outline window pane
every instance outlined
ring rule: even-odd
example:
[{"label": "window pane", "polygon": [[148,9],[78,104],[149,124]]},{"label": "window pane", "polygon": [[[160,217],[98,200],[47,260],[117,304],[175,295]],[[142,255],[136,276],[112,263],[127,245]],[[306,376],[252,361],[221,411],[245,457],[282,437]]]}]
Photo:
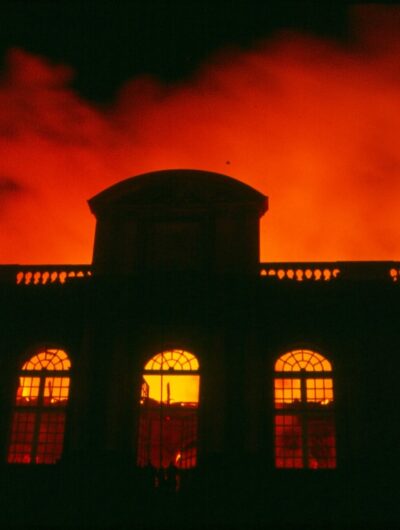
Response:
[{"label": "window pane", "polygon": [[[60,459],[62,453],[65,424],[65,408],[67,404],[69,393],[70,377],[62,377],[70,368],[71,364],[67,355],[63,350],[47,349],[36,354],[23,364],[16,396],[8,455],[8,463],[22,463],[53,464]],[[57,412],[51,411],[57,406]]]},{"label": "window pane", "polygon": [[194,410],[179,408],[172,410],[168,407],[163,408],[142,410],[139,428],[140,433],[138,459],[138,465],[143,466],[150,465],[156,468],[166,468],[172,465],[181,468],[187,468],[196,466],[197,450],[197,412]]},{"label": "window pane", "polygon": [[68,399],[70,378],[66,377],[45,377],[44,393],[43,404],[47,406],[65,406]]},{"label": "window pane", "polygon": [[336,459],[335,438],[333,418],[328,416],[324,417],[315,417],[311,416],[307,418],[307,445],[308,467],[313,469],[326,468],[336,468]]},{"label": "window pane", "polygon": [[141,405],[141,414],[139,430],[138,464],[142,466],[149,464],[157,468],[173,465],[180,468],[195,467],[197,455],[197,413],[199,394],[199,375],[187,375],[143,375],[144,382],[142,386]]},{"label": "window pane", "polygon": [[24,364],[22,368],[24,370],[69,370],[71,366],[70,360],[67,355],[63,350],[51,349],[47,349],[35,355]]},{"label": "window pane", "polygon": [[295,415],[275,415],[275,465],[279,468],[299,468],[303,467],[302,431],[299,417]]},{"label": "window pane", "polygon": [[295,405],[299,405],[301,401],[301,384],[300,379],[292,379],[276,378],[274,383],[275,387],[275,408],[281,408]]},{"label": "window pane", "polygon": [[331,371],[332,369],[330,362],[319,353],[309,350],[294,350],[281,356],[275,363],[275,371],[298,371],[302,370],[309,371]]},{"label": "window pane", "polygon": [[19,377],[19,386],[17,390],[16,401],[16,406],[37,406],[40,386],[40,377]]},{"label": "window pane", "polygon": [[31,454],[34,434],[36,413],[30,412],[15,412],[13,418],[11,437],[11,441],[9,446],[8,459],[7,459],[9,463],[31,463]]},{"label": "window pane", "polygon": [[[332,367],[330,362],[320,354],[311,350],[293,350],[279,357],[275,364],[276,375],[274,381],[274,393],[275,407],[277,414],[275,418],[275,449],[276,467],[281,468],[304,467],[314,469],[336,467],[336,454],[333,410],[334,394],[332,377],[326,377],[326,372],[332,372]],[[286,415],[282,409],[294,414]],[[293,374],[295,378],[288,377]]]},{"label": "window pane", "polygon": [[54,464],[60,459],[62,452],[64,434],[65,424],[65,416],[64,412],[51,412],[41,414],[39,422],[39,428],[37,444],[37,448],[35,462],[39,464]]},{"label": "window pane", "polygon": [[161,402],[172,405],[189,406],[197,407],[199,396],[199,375],[189,375],[144,375],[143,379],[148,389],[148,396],[151,401]]},{"label": "window pane", "polygon": [[182,350],[175,350],[177,349],[161,352],[153,357],[146,363],[145,368],[146,371],[167,371],[172,370],[197,371],[199,368],[199,364],[197,358],[189,352]]},{"label": "window pane", "polygon": [[307,403],[317,403],[325,406],[331,404],[333,401],[333,383],[332,379],[313,379],[307,378],[306,381]]},{"label": "window pane", "polygon": [[183,469],[194,467],[197,461],[197,430],[200,376],[192,372],[198,369],[199,365],[194,355],[182,350],[169,350],[156,355],[146,364],[141,388],[138,451],[138,465],[142,467],[149,465],[158,469],[172,467]]}]

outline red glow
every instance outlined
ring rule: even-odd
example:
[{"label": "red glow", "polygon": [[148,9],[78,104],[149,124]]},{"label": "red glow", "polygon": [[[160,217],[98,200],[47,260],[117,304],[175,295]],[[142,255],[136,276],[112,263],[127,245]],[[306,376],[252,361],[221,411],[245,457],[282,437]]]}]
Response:
[{"label": "red glow", "polygon": [[197,358],[188,351],[174,349],[158,353],[146,363],[142,386],[140,402],[141,406],[138,447],[138,464],[142,467],[149,465],[159,469],[173,466],[183,469],[195,467],[197,460],[197,412],[199,400],[199,391],[200,375],[192,375],[199,370],[199,364]]},{"label": "red glow", "polygon": [[[274,394],[275,402],[275,463],[278,468],[303,468],[315,469],[336,467],[336,451],[334,418],[332,413],[333,397],[333,378],[320,376],[331,374],[332,368],[331,363],[319,353],[309,350],[294,350],[279,357],[275,364]],[[282,377],[283,372],[286,377]]]},{"label": "red glow", "polygon": [[[19,377],[19,385],[17,389],[8,454],[8,462],[27,464],[31,463],[42,464],[54,464],[61,458],[62,453],[65,424],[66,406],[69,394],[70,378],[65,376],[70,368],[71,364],[67,355],[63,350],[48,349],[33,356],[22,367],[23,376]],[[56,373],[58,377],[50,376]]]},{"label": "red glow", "polygon": [[399,35],[388,24],[399,12],[398,6],[377,8],[369,18],[358,15],[357,23],[358,39],[347,49],[315,39],[283,34],[273,42],[260,43],[253,51],[223,54],[215,58],[191,81],[167,88],[150,79],[133,79],[122,87],[116,101],[108,109],[94,107],[67,87],[72,73],[66,68],[48,64],[47,60],[18,50],[11,51],[0,91],[0,221],[0,261],[4,263],[83,263],[91,261],[94,222],[85,200],[112,184],[137,173],[168,168],[198,168],[228,174],[253,186],[270,197],[270,210],[262,224],[261,239],[261,259],[268,260],[398,259],[400,255],[400,178],[400,79],[398,75]]}]

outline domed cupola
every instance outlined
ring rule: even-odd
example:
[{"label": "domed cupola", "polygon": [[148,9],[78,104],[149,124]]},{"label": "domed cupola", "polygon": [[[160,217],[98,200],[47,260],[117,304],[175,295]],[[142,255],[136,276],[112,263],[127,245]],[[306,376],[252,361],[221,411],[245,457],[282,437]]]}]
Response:
[{"label": "domed cupola", "polygon": [[267,210],[267,197],[245,184],[225,175],[205,171],[176,169],[152,172],[127,179],[112,186],[89,200],[90,209],[97,219],[93,264],[96,272],[102,274],[128,274],[153,271],[175,271],[248,273],[257,270],[259,259],[259,219]]}]

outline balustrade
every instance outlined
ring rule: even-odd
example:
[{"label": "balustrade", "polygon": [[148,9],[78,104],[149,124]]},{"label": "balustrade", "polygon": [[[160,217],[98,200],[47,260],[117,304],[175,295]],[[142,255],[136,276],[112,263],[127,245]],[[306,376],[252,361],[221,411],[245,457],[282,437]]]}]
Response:
[{"label": "balustrade", "polygon": [[376,262],[344,262],[284,262],[260,263],[260,276],[270,279],[285,280],[301,282],[322,282],[335,281],[339,279],[360,280],[387,280],[400,283],[400,263],[386,261]]},{"label": "balustrade", "polygon": [[31,266],[15,267],[14,279],[17,285],[39,285],[64,284],[71,279],[80,278],[89,278],[92,274],[91,269],[89,265],[65,266]]},{"label": "balustrade", "polygon": [[[259,275],[266,280],[277,281],[308,282],[317,282],[321,283],[342,280],[362,281],[367,280],[382,280],[391,281],[400,285],[400,263],[391,261],[371,262],[344,262],[282,262],[260,263]],[[71,280],[80,279],[86,279],[92,276],[92,266],[87,265],[6,265],[0,266],[0,283],[15,283],[22,286],[29,286],[62,285]]]}]

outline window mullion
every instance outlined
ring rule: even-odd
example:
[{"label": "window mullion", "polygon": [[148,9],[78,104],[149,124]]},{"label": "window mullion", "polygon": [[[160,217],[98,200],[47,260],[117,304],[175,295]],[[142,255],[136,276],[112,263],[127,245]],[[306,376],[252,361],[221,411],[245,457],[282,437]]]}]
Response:
[{"label": "window mullion", "polygon": [[37,453],[39,441],[40,430],[40,426],[43,409],[43,400],[45,388],[44,389],[46,377],[42,372],[39,376],[39,384],[38,399],[37,406],[35,412],[34,432],[33,434],[32,445],[31,458],[33,463],[36,463]]},{"label": "window mullion", "polygon": [[308,439],[307,424],[307,388],[305,372],[302,371],[300,380],[301,390],[301,399],[300,422],[301,428],[302,450],[302,454],[303,468],[307,468],[308,456],[308,447],[307,443]]}]

